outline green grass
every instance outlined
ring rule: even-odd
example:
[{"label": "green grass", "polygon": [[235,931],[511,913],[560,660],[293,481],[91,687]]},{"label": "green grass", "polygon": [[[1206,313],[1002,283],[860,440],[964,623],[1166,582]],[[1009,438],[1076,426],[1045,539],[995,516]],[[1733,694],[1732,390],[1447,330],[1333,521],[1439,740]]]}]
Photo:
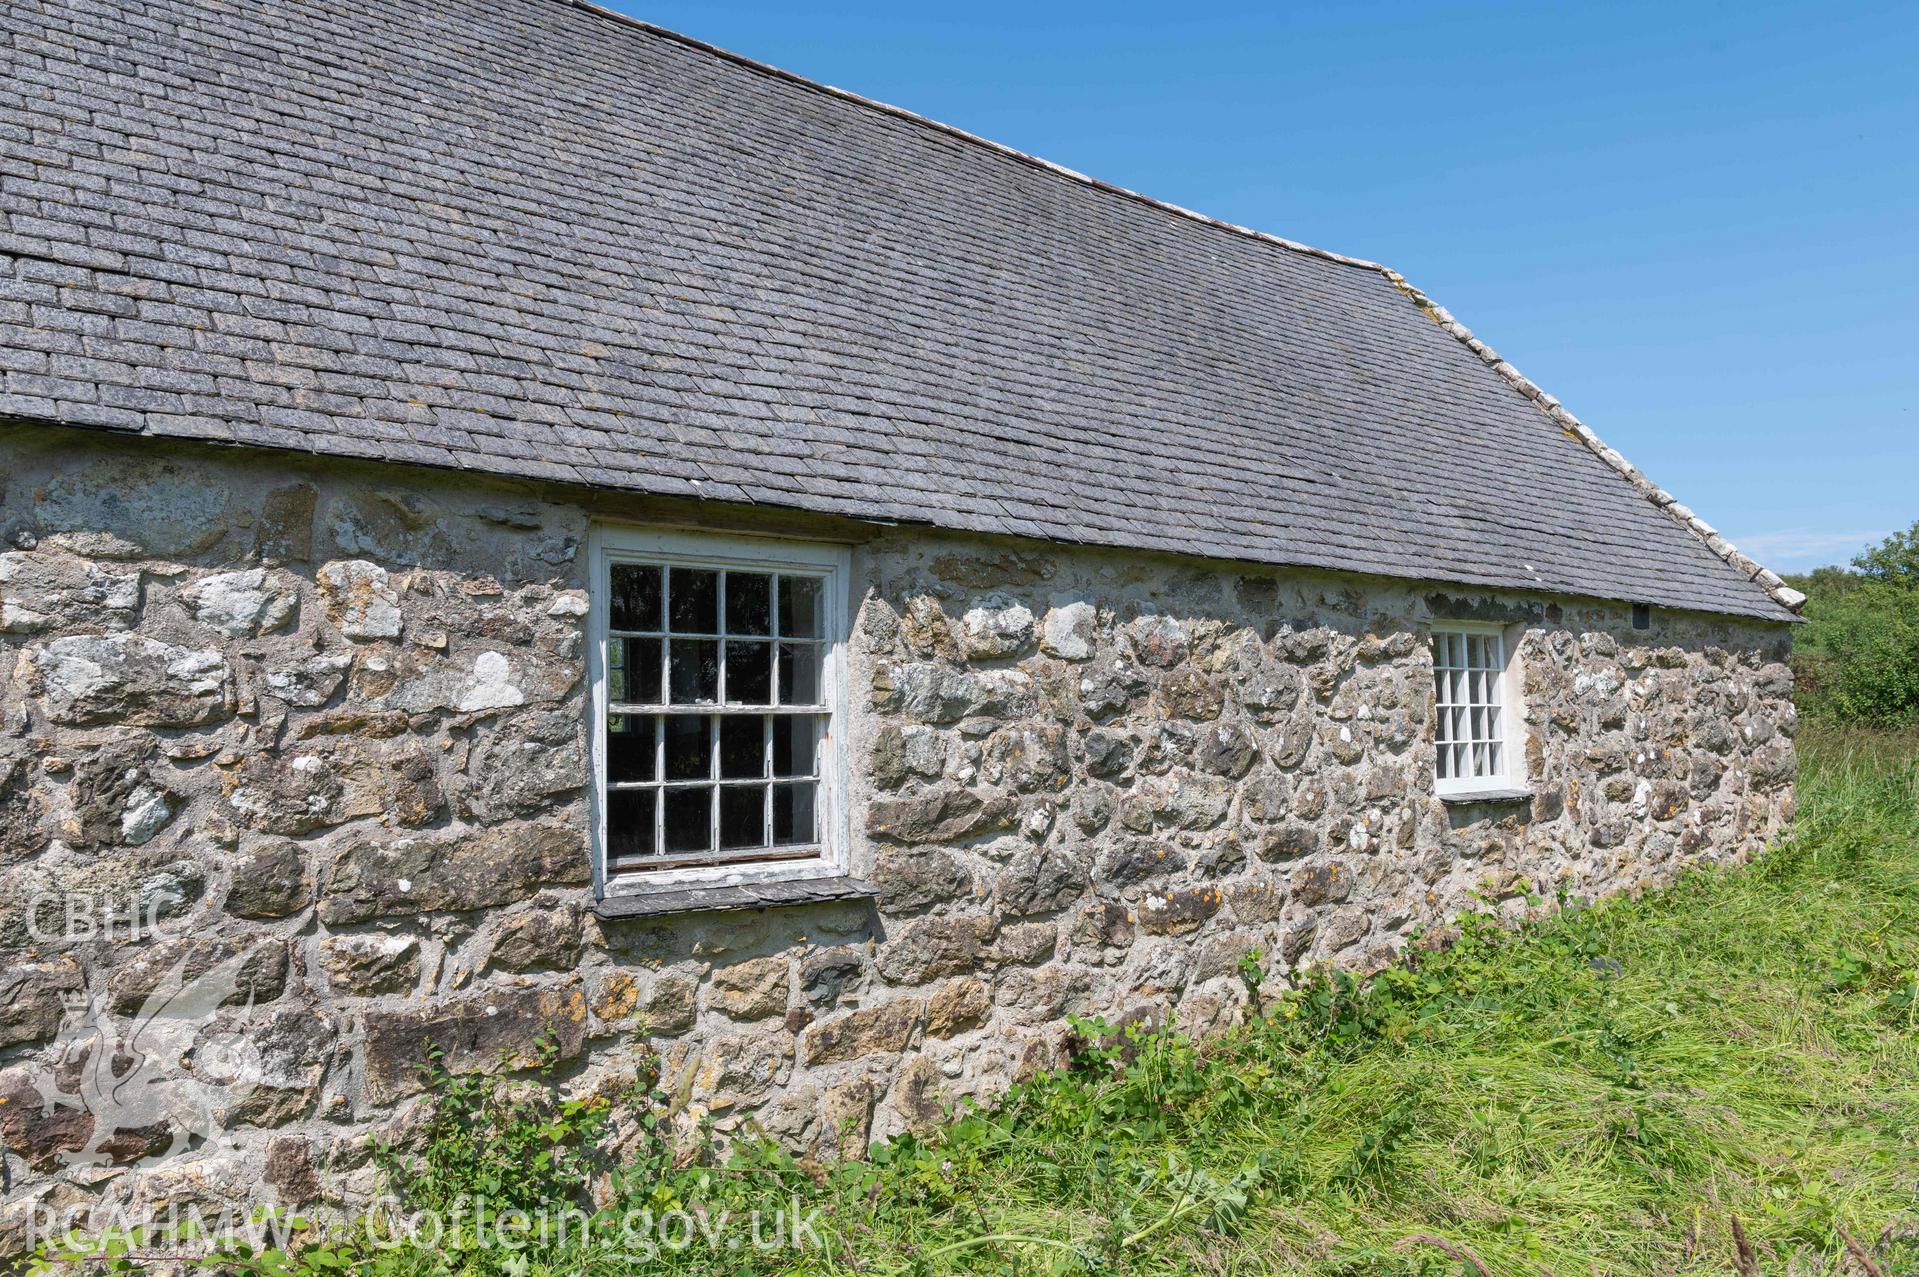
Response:
[{"label": "green grass", "polygon": [[[1464,1246],[1495,1274],[1734,1273],[1736,1216],[1765,1273],[1842,1271],[1850,1237],[1887,1273],[1918,1271],[1919,1157],[1919,740],[1807,728],[1801,814],[1794,837],[1745,869],[1699,874],[1643,900],[1563,911],[1517,935],[1470,919],[1454,947],[1389,971],[1362,989],[1335,978],[1267,998],[1270,1018],[1198,1049],[1175,1035],[1089,1045],[1080,1070],[1019,1089],[999,1112],[966,1117],[931,1142],[896,1141],[867,1163],[803,1169],[766,1150],[741,1150],[730,1167],[674,1169],[670,1148],[656,1140],[632,1177],[623,1206],[699,1201],[736,1212],[801,1196],[819,1207],[829,1252],[713,1253],[702,1247],[637,1263],[615,1245],[505,1253],[454,1241],[386,1253],[327,1252],[368,1272],[651,1272],[1431,1274],[1461,1272]],[[472,1142],[474,1129],[506,1131],[521,1165],[527,1141],[591,1139],[577,1109],[545,1129],[498,1111],[482,1123],[454,1104],[444,1133]],[[535,1170],[514,1183],[529,1203],[564,1194],[571,1166],[549,1184]],[[451,1159],[431,1181],[440,1201],[460,1190],[462,1159]]]},{"label": "green grass", "polygon": [[[1252,1201],[1233,1211],[1103,1253],[1116,1271],[1279,1273],[1459,1272],[1460,1265],[1429,1244],[1399,1245],[1419,1233],[1466,1245],[1497,1273],[1731,1272],[1735,1214],[1768,1272],[1800,1254],[1810,1272],[1827,1272],[1850,1236],[1881,1254],[1890,1270],[1919,1269],[1919,1251],[1896,1236],[1919,1219],[1919,740],[1816,730],[1808,738],[1798,833],[1748,869],[1695,876],[1653,898],[1563,914],[1516,937],[1472,926],[1457,949],[1383,978],[1349,1010],[1291,1006],[1297,1017],[1222,1042],[1200,1060],[1197,1085],[1133,1077],[1024,1098],[971,1201],[994,1229],[1085,1243],[1117,1213],[1135,1224],[1175,1205],[1182,1170],[1203,1169],[1213,1184],[1256,1175]],[[981,1225],[955,1211],[899,1236],[918,1245]],[[1162,1156],[1171,1170],[1134,1195],[1127,1176]],[[1051,1157],[1061,1171],[1035,1179],[1029,1167]],[[1140,1136],[1103,1134],[1131,1120]]]}]

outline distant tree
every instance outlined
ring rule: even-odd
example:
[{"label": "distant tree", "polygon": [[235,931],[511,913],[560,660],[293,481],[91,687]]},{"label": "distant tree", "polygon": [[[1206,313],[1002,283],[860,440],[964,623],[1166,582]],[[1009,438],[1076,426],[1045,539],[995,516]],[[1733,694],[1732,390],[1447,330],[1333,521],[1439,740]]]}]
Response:
[{"label": "distant tree", "polygon": [[1915,522],[1908,531],[1891,533],[1883,542],[1864,551],[1853,560],[1853,565],[1861,575],[1872,581],[1909,589],[1919,589],[1919,522]]},{"label": "distant tree", "polygon": [[1826,599],[1843,597],[1856,591],[1867,583],[1868,577],[1849,567],[1832,565],[1820,567],[1806,573],[1787,574],[1785,578],[1788,584],[1815,599]]},{"label": "distant tree", "polygon": [[1808,595],[1804,626],[1795,639],[1794,664],[1799,676],[1802,705],[1812,713],[1849,721],[1891,724],[1919,722],[1919,522],[1907,531],[1892,534],[1854,558],[1852,568],[1826,567],[1793,577],[1791,583]]}]

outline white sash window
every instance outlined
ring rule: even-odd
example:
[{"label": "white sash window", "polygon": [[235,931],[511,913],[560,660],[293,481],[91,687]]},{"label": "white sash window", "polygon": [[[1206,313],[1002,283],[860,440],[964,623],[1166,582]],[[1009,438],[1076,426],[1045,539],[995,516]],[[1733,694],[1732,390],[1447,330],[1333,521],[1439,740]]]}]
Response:
[{"label": "white sash window", "polygon": [[595,840],[600,883],[606,895],[722,883],[762,882],[843,872],[843,839],[838,832],[840,697],[847,551],[842,548],[750,539],[602,529],[593,543]]},{"label": "white sash window", "polygon": [[1517,697],[1504,626],[1461,624],[1434,625],[1432,636],[1435,703],[1436,786],[1441,797],[1466,797],[1478,794],[1510,792],[1523,788],[1521,729],[1516,707]]}]

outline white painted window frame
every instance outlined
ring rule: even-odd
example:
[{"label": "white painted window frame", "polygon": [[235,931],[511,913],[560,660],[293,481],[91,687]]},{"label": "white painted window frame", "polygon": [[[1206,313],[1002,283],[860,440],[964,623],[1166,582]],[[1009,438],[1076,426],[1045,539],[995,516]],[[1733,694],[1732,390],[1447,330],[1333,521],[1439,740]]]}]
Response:
[{"label": "white painted window frame", "polygon": [[[649,529],[597,523],[589,531],[587,550],[589,572],[588,653],[591,776],[590,835],[594,891],[602,899],[702,888],[830,879],[848,875],[845,732],[847,727],[846,645],[850,624],[848,596],[852,552],[850,546],[743,535]],[[768,572],[799,571],[820,577],[822,584],[822,703],[827,716],[818,747],[817,828],[820,836],[815,855],[764,863],[720,863],[609,875],[605,832],[607,679],[611,565],[623,561]]]},{"label": "white painted window frame", "polygon": [[[1434,729],[1435,751],[1433,767],[1435,791],[1441,799],[1516,798],[1529,794],[1525,771],[1526,728],[1521,708],[1523,688],[1517,655],[1524,628],[1495,622],[1444,621],[1431,624],[1431,639],[1449,635],[1490,637],[1494,641],[1500,668],[1497,681],[1501,766],[1495,774],[1466,777],[1440,777],[1439,772],[1438,717],[1441,707],[1436,683],[1434,687]],[[1438,666],[1435,645],[1429,642],[1429,654]]]}]

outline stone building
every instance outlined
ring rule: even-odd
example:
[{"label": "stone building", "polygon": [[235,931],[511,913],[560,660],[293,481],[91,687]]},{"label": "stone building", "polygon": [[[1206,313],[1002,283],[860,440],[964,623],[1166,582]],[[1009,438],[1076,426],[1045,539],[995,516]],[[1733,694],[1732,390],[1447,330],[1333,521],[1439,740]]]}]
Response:
[{"label": "stone building", "polygon": [[[681,1114],[843,1153],[1054,1063],[1069,1013],[1219,1027],[1240,1013],[1239,959],[1370,968],[1482,897],[1517,916],[1532,898],[1599,897],[1754,853],[1792,816],[1791,594],[1392,271],[1191,215],[919,119],[564,0],[13,1],[0,21],[0,1023],[0,1128],[14,1203],[349,1199],[372,1188],[370,1141],[409,1112],[429,1041],[458,1069],[508,1068],[546,1038],[582,1089],[656,1055]],[[89,1032],[173,1026],[137,1089],[104,1087]]]}]

